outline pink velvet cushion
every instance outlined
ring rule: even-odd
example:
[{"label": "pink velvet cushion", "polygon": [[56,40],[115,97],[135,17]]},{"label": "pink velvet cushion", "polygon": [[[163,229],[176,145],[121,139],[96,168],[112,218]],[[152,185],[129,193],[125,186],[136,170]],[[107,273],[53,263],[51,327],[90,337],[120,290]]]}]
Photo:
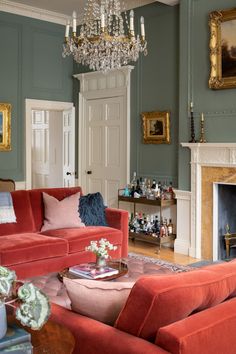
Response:
[{"label": "pink velvet cushion", "polygon": [[183,319],[195,313],[216,305],[231,297],[236,297],[236,261],[231,262],[219,264],[207,267],[197,270],[185,273],[155,277],[151,276],[146,276],[142,277],[138,280],[133,288],[124,308],[117,320],[116,327],[119,329],[154,342],[158,329],[162,327]]},{"label": "pink velvet cushion", "polygon": [[68,254],[68,245],[66,241],[62,239],[53,238],[34,233],[24,233],[20,234],[16,234],[3,236],[0,239],[0,264],[5,266],[9,266],[23,263],[36,261],[65,256]]},{"label": "pink velvet cushion", "polygon": [[80,192],[80,195],[82,195],[82,192],[80,187],[65,187],[61,188],[51,188],[37,189],[33,189],[28,191],[30,199],[31,206],[32,208],[33,217],[36,229],[36,231],[40,231],[43,224],[44,218],[44,206],[42,192],[44,192],[56,198],[60,201],[69,196],[76,193]]},{"label": "pink velvet cushion", "polygon": [[86,316],[108,324],[113,325],[127,298],[135,282],[118,282],[98,281],[83,279],[73,279],[63,278],[63,281],[66,287],[71,303],[72,310]]},{"label": "pink velvet cushion", "polygon": [[63,228],[83,227],[85,226],[81,221],[78,210],[79,201],[80,193],[77,193],[65,198],[60,201],[53,197],[43,192],[44,210],[44,223],[41,229],[43,231],[51,230]]}]

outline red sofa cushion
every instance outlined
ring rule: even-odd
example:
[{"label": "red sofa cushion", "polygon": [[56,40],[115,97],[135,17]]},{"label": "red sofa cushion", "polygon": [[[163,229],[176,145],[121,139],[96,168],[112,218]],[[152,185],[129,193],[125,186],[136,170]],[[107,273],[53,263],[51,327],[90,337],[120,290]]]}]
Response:
[{"label": "red sofa cushion", "polygon": [[78,252],[85,251],[85,247],[89,245],[91,240],[95,241],[105,237],[109,241],[114,245],[121,246],[123,236],[121,231],[113,228],[101,226],[88,226],[84,228],[75,228],[51,230],[41,233],[41,234],[49,236],[53,236],[55,237],[62,238],[68,241],[69,245],[69,253],[74,253]]},{"label": "red sofa cushion", "polygon": [[39,189],[29,190],[30,199],[32,208],[35,225],[37,231],[40,231],[43,223],[44,217],[44,208],[42,192],[44,192],[58,199],[59,201],[69,196],[78,192],[82,193],[82,192],[80,187],[72,187],[70,188],[63,188]]},{"label": "red sofa cushion", "polygon": [[39,234],[31,233],[26,233],[22,234],[17,234],[2,236],[0,240],[0,264],[4,266],[8,266],[44,259],[63,256],[68,254],[68,245],[66,241],[62,239],[43,236]]},{"label": "red sofa cushion", "polygon": [[17,233],[34,232],[35,230],[35,226],[31,207],[30,202],[29,195],[27,191],[15,191],[11,193],[13,202],[14,209],[16,217],[16,223],[12,223],[0,224],[0,236],[5,235],[15,234]]},{"label": "red sofa cushion", "polygon": [[155,343],[173,354],[200,354],[215,354],[220,353],[235,354],[236,352],[235,334],[236,322],[236,298],[234,298],[204,311],[200,312],[180,321],[174,323],[165,327],[159,329]]},{"label": "red sofa cushion", "polygon": [[144,276],[137,281],[132,290],[124,308],[118,318],[115,326],[119,329],[154,342],[158,329],[162,327],[185,318],[192,314],[216,305],[231,297],[236,297],[236,261],[228,263],[224,263],[185,273],[155,277],[153,276]]}]

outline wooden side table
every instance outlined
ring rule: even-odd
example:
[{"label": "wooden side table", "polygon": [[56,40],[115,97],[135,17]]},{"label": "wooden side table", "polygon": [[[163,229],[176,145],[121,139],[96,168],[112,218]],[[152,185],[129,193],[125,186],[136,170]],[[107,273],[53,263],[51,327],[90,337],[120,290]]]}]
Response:
[{"label": "wooden side table", "polygon": [[229,258],[230,256],[230,248],[232,247],[236,247],[236,234],[232,233],[227,233],[229,234],[225,234],[224,236],[226,248],[226,257]]},{"label": "wooden side table", "polygon": [[8,316],[8,323],[14,323],[23,328],[31,334],[31,340],[33,347],[33,354],[72,354],[75,344],[75,340],[73,335],[68,328],[62,325],[56,323],[50,320],[39,330],[32,330],[31,328],[21,325],[19,321],[16,320],[14,316]]}]

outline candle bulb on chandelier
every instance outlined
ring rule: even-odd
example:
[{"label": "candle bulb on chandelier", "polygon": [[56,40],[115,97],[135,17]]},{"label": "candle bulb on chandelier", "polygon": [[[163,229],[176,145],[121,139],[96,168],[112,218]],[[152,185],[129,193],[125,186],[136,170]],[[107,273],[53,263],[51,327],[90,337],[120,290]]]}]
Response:
[{"label": "candle bulb on chandelier", "polygon": [[101,28],[104,29],[105,27],[105,19],[104,6],[101,6]]},{"label": "candle bulb on chandelier", "polygon": [[75,11],[73,11],[72,17],[72,21],[73,33],[76,33],[77,23],[77,19],[76,21],[77,15]]},{"label": "candle bulb on chandelier", "polygon": [[190,111],[192,114],[193,110],[193,102],[190,102]]},{"label": "candle bulb on chandelier", "polygon": [[132,9],[130,12],[130,31],[134,31],[134,12]]},{"label": "candle bulb on chandelier", "polygon": [[204,122],[204,114],[202,112],[201,117],[201,122]]},{"label": "candle bulb on chandelier", "polygon": [[141,29],[141,36],[143,40],[145,37],[145,31],[144,22],[144,18],[142,15],[140,19]]},{"label": "candle bulb on chandelier", "polygon": [[68,38],[69,36],[70,25],[70,21],[68,20],[66,25],[65,32],[65,38]]}]

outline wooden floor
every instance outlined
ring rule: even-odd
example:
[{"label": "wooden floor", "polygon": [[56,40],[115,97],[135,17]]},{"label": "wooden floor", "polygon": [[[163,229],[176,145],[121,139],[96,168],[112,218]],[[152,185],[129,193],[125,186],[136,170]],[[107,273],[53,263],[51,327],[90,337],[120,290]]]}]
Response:
[{"label": "wooden floor", "polygon": [[138,241],[132,242],[134,241],[129,240],[129,252],[133,252],[154,258],[155,258],[167,261],[172,263],[176,263],[182,265],[187,265],[191,263],[197,262],[200,260],[195,258],[194,258],[180,254],[174,252],[174,250],[170,248],[162,246],[162,247],[159,254],[157,251],[157,246],[146,242]]}]

